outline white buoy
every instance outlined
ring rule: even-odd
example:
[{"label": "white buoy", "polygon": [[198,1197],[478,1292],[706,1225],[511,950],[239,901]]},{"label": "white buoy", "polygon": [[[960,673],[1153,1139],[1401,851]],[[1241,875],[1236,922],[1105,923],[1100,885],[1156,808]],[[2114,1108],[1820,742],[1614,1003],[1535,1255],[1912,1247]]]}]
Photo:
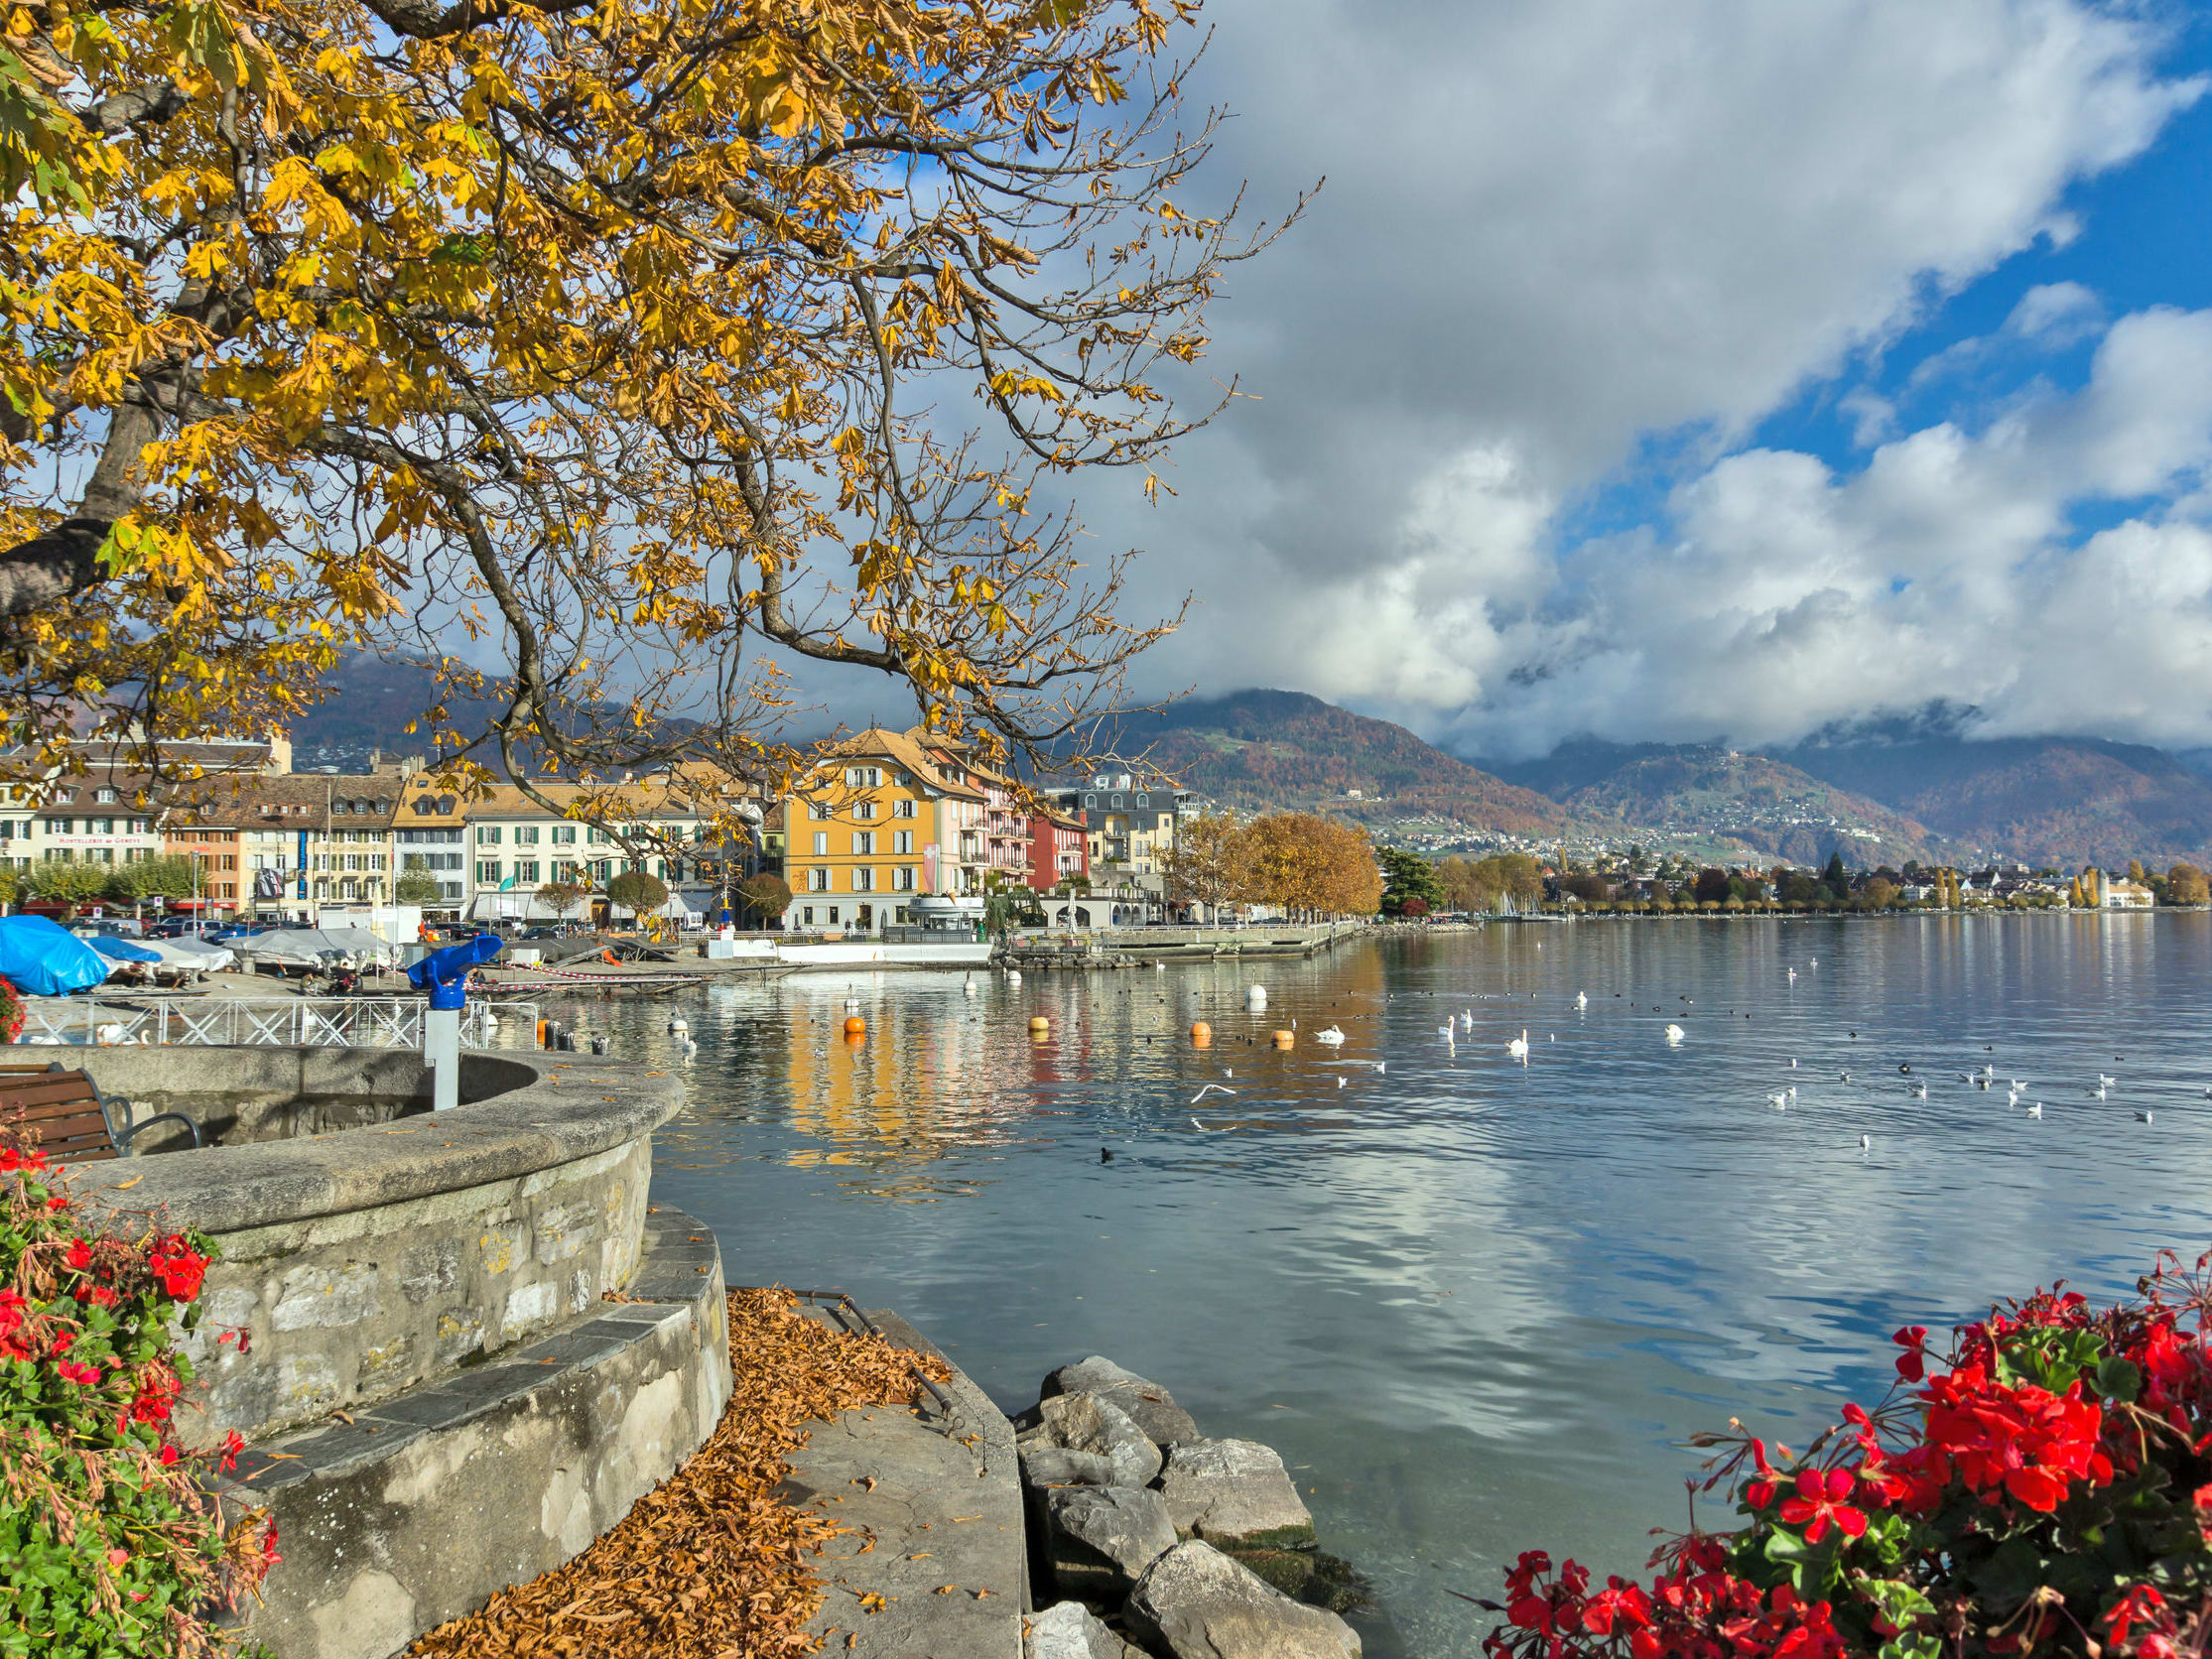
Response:
[{"label": "white buoy", "polygon": [[1018,969],[1008,969],[1007,974],[1007,979],[1010,984],[1017,984],[1021,982],[1022,975]]},{"label": "white buoy", "polygon": [[689,1028],[688,1022],[682,1015],[673,1015],[667,1023],[667,1031],[671,1034],[681,1035],[688,1032]]},{"label": "white buoy", "polygon": [[848,998],[844,1003],[845,1012],[848,1015],[858,1014],[860,1010],[860,1003],[858,998]]},{"label": "white buoy", "polygon": [[1255,1007],[1264,1006],[1268,998],[1268,994],[1264,986],[1255,984],[1247,987],[1246,996],[1247,1003]]}]

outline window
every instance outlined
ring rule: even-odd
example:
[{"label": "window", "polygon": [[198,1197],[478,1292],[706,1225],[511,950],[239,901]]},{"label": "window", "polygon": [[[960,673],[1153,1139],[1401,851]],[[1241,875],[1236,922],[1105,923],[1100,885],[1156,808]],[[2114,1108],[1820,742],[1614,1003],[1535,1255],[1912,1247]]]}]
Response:
[{"label": "window", "polygon": [[813,851],[818,856],[827,856],[829,849],[828,843],[829,836],[827,831],[815,831],[813,837]]},{"label": "window", "polygon": [[913,850],[913,830],[893,830],[891,851],[895,854],[911,854]]},{"label": "window", "polygon": [[846,773],[846,781],[848,787],[859,788],[869,788],[880,787],[882,780],[881,768],[873,767],[856,767],[847,769]]},{"label": "window", "polygon": [[1109,805],[1115,808],[1119,808],[1123,806],[1123,796],[1118,792],[1111,795]]},{"label": "window", "polygon": [[602,883],[611,878],[611,860],[600,858],[588,862],[589,877],[593,882]]},{"label": "window", "polygon": [[65,818],[51,821],[53,833],[64,834],[74,834],[74,820]]},{"label": "window", "polygon": [[876,803],[869,801],[856,802],[853,808],[853,816],[856,821],[873,821],[876,817]]},{"label": "window", "polygon": [[111,818],[106,818],[89,822],[90,832],[104,834],[114,834],[115,820]]},{"label": "window", "polygon": [[503,834],[502,827],[497,826],[478,826],[475,832],[475,839],[478,845],[495,845],[500,844]]},{"label": "window", "polygon": [[523,826],[517,828],[515,842],[519,845],[535,845],[539,843],[540,835],[539,828],[535,826]]},{"label": "window", "polygon": [[553,865],[553,877],[556,882],[573,884],[578,878],[578,864],[572,860],[554,860]]},{"label": "window", "polygon": [[811,927],[815,924],[815,912],[814,907],[802,907],[802,926]]},{"label": "window", "polygon": [[595,845],[611,844],[611,838],[601,827],[591,826],[588,832],[588,843]]},{"label": "window", "polygon": [[808,804],[810,818],[816,821],[827,821],[833,817],[832,807],[828,802],[810,800]]},{"label": "window", "polygon": [[825,892],[830,890],[830,870],[822,867],[810,867],[808,871],[808,892]]},{"label": "window", "polygon": [[875,848],[875,831],[854,831],[852,839],[853,843],[853,854],[862,856],[873,855]]},{"label": "window", "polygon": [[573,825],[553,826],[551,838],[554,844],[575,844],[577,837],[577,828]]},{"label": "window", "polygon": [[94,791],[94,802],[100,804],[111,804],[117,801],[117,792],[110,788],[101,788]]},{"label": "window", "polygon": [[498,859],[477,860],[475,871],[477,885],[496,885],[502,880],[502,865]]},{"label": "window", "polygon": [[515,869],[515,876],[518,883],[537,884],[540,878],[539,874],[540,866],[536,859],[518,860]]},{"label": "window", "polygon": [[852,890],[856,892],[867,892],[875,890],[874,871],[870,868],[863,866],[854,868],[853,873]]},{"label": "window", "polygon": [[895,872],[895,889],[907,893],[916,890],[917,882],[917,870],[909,866],[901,866]]},{"label": "window", "polygon": [[893,804],[893,817],[911,819],[916,816],[916,802],[911,799],[900,799]]}]

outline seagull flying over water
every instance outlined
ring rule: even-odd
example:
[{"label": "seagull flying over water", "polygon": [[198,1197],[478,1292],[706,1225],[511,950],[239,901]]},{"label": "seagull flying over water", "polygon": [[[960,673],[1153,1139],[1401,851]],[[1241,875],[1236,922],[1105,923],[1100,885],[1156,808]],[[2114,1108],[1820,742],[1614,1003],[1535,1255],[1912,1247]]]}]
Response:
[{"label": "seagull flying over water", "polygon": [[1210,1084],[1205,1085],[1194,1095],[1189,1103],[1194,1105],[1200,1102],[1209,1094],[1217,1091],[1233,1095],[1237,1091],[1217,1084]]}]

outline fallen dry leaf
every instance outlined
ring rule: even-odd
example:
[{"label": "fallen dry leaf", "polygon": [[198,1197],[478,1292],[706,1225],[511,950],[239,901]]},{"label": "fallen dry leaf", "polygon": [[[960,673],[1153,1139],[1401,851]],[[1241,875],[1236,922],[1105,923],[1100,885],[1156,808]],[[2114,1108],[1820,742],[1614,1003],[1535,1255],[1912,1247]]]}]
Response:
[{"label": "fallen dry leaf", "polygon": [[[908,1353],[878,1337],[850,1335],[793,1312],[797,1300],[781,1290],[737,1290],[727,1296],[729,1345],[734,1384],[729,1406],[709,1441],[678,1474],[639,1501],[622,1521],[564,1568],[499,1593],[478,1612],[428,1631],[409,1651],[410,1659],[590,1659],[607,1654],[606,1638],[586,1636],[573,1625],[619,1625],[622,1659],[797,1659],[818,1649],[807,1629],[825,1595],[815,1564],[825,1544],[846,1529],[815,1511],[795,1509],[777,1496],[791,1451],[806,1442],[808,1422],[857,1407],[915,1403],[914,1363],[940,1382],[951,1374],[941,1362]],[[888,1598],[873,1592],[859,1599],[870,1615],[886,1607]]]}]

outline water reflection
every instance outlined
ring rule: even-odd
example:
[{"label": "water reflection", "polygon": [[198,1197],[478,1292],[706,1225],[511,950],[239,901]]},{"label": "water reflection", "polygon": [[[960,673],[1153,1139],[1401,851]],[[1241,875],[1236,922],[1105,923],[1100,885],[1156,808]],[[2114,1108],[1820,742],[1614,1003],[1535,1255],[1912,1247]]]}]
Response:
[{"label": "water reflection", "polygon": [[[1267,1440],[1299,1468],[1330,1545],[1362,1562],[1384,1589],[1390,1626],[1369,1631],[1371,1654],[1470,1652],[1483,1617],[1445,1590],[1491,1591],[1496,1562],[1536,1542],[1624,1571],[1642,1560],[1646,1527],[1682,1520],[1683,1437],[1734,1415],[1799,1436],[1849,1394],[1881,1391],[1889,1329],[1967,1318],[1996,1294],[2064,1276],[2093,1291],[2125,1290],[2159,1245],[2204,1241],[2212,1071],[2200,1045],[2212,918],[2191,916],[1537,927],[1350,950],[1318,961],[979,981],[972,998],[957,975],[809,976],[704,992],[681,1007],[698,1041],[690,1109],[659,1138],[657,1190],[716,1225],[737,1278],[835,1284],[912,1316],[1006,1405],[1025,1404],[1050,1366],[1098,1350],[1166,1380],[1211,1431]],[[665,1005],[577,1004],[567,1011],[651,1068],[679,1063]],[[2005,1102],[2010,1078],[2046,1105],[2040,1122]],[[857,1044],[843,1037],[847,996],[868,1024]],[[1349,1041],[1333,1053],[1305,1035],[1334,1022]],[[1303,1041],[1282,1054],[1266,1038],[1295,1019]],[[2122,1080],[2108,1102],[2086,1096],[2100,1070]],[[1988,1064],[2001,1081],[1988,1092],[1957,1079]],[[1186,1034],[1202,1016],[1216,1033],[1204,1052]],[[1526,1066],[1505,1051],[1525,1028]]]}]

